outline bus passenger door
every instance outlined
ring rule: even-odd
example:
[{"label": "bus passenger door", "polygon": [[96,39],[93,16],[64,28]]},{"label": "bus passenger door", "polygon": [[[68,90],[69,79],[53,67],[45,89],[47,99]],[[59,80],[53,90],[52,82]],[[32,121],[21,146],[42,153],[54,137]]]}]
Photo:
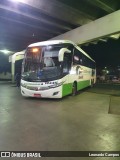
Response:
[{"label": "bus passenger door", "polygon": [[72,86],[71,86],[69,78],[70,78],[70,74],[72,59],[72,54],[70,53],[65,53],[64,56],[63,67],[63,71],[64,79],[63,77],[64,80],[62,81],[65,81],[63,87],[63,96],[70,94],[72,90]]}]

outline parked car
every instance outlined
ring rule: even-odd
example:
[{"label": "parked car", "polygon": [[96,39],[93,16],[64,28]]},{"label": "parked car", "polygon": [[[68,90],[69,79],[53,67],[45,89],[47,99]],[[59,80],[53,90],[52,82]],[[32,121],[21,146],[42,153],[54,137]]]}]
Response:
[{"label": "parked car", "polygon": [[118,78],[118,76],[117,78],[116,76],[112,78],[112,82],[116,83],[120,82]]}]

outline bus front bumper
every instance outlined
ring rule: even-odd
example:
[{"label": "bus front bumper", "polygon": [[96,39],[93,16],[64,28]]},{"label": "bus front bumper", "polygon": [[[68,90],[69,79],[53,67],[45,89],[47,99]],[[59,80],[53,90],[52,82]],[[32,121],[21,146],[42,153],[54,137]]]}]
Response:
[{"label": "bus front bumper", "polygon": [[21,92],[22,96],[26,97],[30,97],[45,98],[62,98],[62,86],[60,86],[58,87],[45,90],[41,90],[37,91],[27,89],[21,86]]}]

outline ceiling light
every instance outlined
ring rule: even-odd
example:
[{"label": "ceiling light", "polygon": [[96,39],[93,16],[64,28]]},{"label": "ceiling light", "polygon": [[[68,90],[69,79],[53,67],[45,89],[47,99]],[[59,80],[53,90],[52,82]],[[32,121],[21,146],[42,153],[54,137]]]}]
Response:
[{"label": "ceiling light", "polygon": [[8,54],[12,52],[8,50],[0,50],[0,52],[5,53],[3,54]]},{"label": "ceiling light", "polygon": [[12,0],[10,1],[17,2],[23,2],[24,4],[25,0]]}]

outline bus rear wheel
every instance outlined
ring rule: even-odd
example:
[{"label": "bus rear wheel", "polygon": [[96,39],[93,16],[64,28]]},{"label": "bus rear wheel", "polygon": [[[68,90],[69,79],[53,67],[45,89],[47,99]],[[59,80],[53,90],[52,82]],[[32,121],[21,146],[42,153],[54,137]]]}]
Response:
[{"label": "bus rear wheel", "polygon": [[90,85],[91,89],[94,85],[94,80],[91,80],[91,87]]},{"label": "bus rear wheel", "polygon": [[74,81],[72,88],[72,96],[75,96],[77,93],[77,85]]}]

